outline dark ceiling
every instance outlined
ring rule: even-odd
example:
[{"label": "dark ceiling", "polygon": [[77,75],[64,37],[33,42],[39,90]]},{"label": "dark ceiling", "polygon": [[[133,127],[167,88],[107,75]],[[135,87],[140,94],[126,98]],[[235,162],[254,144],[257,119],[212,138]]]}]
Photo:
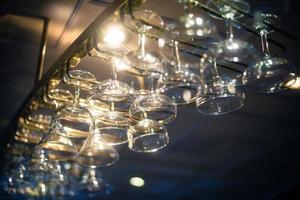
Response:
[{"label": "dark ceiling", "polygon": [[[300,199],[300,131],[299,127],[300,101],[300,90],[290,90],[282,93],[265,95],[250,93],[246,93],[246,102],[243,108],[230,114],[222,116],[207,116],[197,113],[193,105],[179,108],[179,114],[176,120],[167,126],[171,139],[169,146],[163,150],[153,154],[139,154],[130,151],[125,147],[120,150],[121,159],[116,165],[103,169],[103,177],[113,186],[113,193],[103,198],[112,199],[171,199],[193,199],[212,200],[216,199],[245,200],[251,199],[278,200]],[[46,58],[47,69],[63,51],[109,3],[99,0],[90,1],[80,0],[47,0],[43,1],[33,0],[26,1],[10,0],[5,0],[0,2],[0,46],[1,64],[0,71],[0,93],[1,97],[0,112],[0,130],[5,134],[5,128],[33,86],[38,56],[40,35],[42,28],[42,21],[31,18],[37,16],[50,18],[48,51]],[[282,18],[282,29],[296,37],[300,37],[300,2],[296,0],[257,0],[249,2],[253,8],[263,11],[276,13]],[[294,63],[299,75],[300,71],[299,51],[300,43],[282,36],[272,37],[287,46],[287,51],[284,56]],[[162,1],[156,0],[148,0],[149,6],[161,14],[175,14],[172,9],[163,10],[165,4],[175,0]],[[143,177],[145,181],[145,186],[141,188],[132,187],[128,181],[133,176]],[[21,18],[8,16],[8,14],[20,16],[28,16]],[[10,198],[3,194],[3,199]]]}]

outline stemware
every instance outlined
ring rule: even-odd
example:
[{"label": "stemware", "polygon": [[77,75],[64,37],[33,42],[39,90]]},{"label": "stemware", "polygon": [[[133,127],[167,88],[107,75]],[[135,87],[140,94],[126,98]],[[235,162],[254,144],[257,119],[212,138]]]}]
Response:
[{"label": "stemware", "polygon": [[63,128],[57,133],[65,137],[74,138],[86,138],[90,135],[89,130],[90,125],[94,123],[93,117],[90,111],[85,107],[80,105],[80,89],[83,88],[90,89],[94,84],[92,82],[96,80],[95,76],[88,72],[80,70],[71,70],[64,76],[64,80],[68,83],[76,86],[73,104],[69,105],[68,104],[58,109],[53,119],[54,122]]},{"label": "stemware", "polygon": [[183,64],[180,57],[180,53],[178,47],[178,41],[173,41],[173,58],[171,62],[172,68],[170,72],[166,72],[162,77],[160,83],[162,86],[162,90],[161,88],[162,93],[174,100],[175,105],[182,105],[190,103],[194,101],[199,96],[203,96],[206,92],[206,85],[203,80],[201,80],[199,76],[191,71],[189,68],[189,64]]},{"label": "stemware", "polygon": [[124,23],[129,27],[138,31],[138,49],[130,52],[126,54],[126,58],[130,64],[133,73],[140,75],[148,75],[149,73],[154,74],[163,74],[163,66],[158,55],[155,53],[146,50],[145,46],[146,40],[146,33],[151,34],[154,26],[161,28],[163,27],[163,20],[157,14],[150,10],[138,10],[133,12],[131,16],[125,16]]},{"label": "stemware", "polygon": [[150,82],[149,88],[150,86],[150,93],[145,95],[138,96],[133,102],[129,110],[129,117],[135,121],[139,121],[143,119],[149,119],[157,121],[161,123],[167,123],[171,121],[176,118],[177,112],[177,108],[173,100],[169,97],[163,94],[161,94],[154,90],[154,77],[150,75],[148,78],[150,79],[149,84]]},{"label": "stemware", "polygon": [[115,163],[119,160],[119,155],[117,151],[111,145],[107,145],[103,138],[102,134],[100,130],[96,128],[92,128],[93,130],[91,135],[87,138],[76,157],[76,160],[80,165],[92,168],[107,166],[111,165]]},{"label": "stemware", "polygon": [[[120,58],[118,57],[111,57],[112,74],[112,78],[108,80],[101,82],[97,85],[95,90],[91,92],[92,95],[88,99],[88,103],[91,107],[95,107],[95,102],[108,102],[109,106],[109,109],[102,112],[95,120],[95,129],[101,130],[102,136],[106,144],[113,145],[117,145],[122,144],[127,142],[127,129],[130,125],[130,122],[126,116],[121,112],[115,111],[115,106],[117,102],[119,107],[121,103],[126,105],[128,100],[131,96],[133,89],[125,83],[117,80],[117,63]],[[123,55],[126,53],[124,51]]]},{"label": "stemware", "polygon": [[146,118],[138,122],[128,130],[128,145],[130,149],[136,152],[143,152],[148,153],[155,152],[165,147],[169,142],[169,138],[167,130],[165,126],[158,122],[154,120],[148,119]]},{"label": "stemware", "polygon": [[294,66],[285,59],[277,56],[272,56],[270,53],[267,35],[273,31],[266,23],[270,24],[275,25],[279,24],[279,20],[276,15],[268,14],[262,14],[253,26],[259,32],[261,39],[262,48],[263,56],[257,63],[247,68],[244,72],[242,76],[242,82],[248,89],[256,91],[263,93],[272,93],[281,91],[286,89],[290,86],[295,83],[296,79],[296,75]]},{"label": "stemware", "polygon": [[208,62],[212,62],[212,76],[209,82],[208,80],[207,83],[208,87],[206,96],[200,97],[196,100],[197,111],[203,114],[212,115],[219,115],[228,113],[241,108],[244,104],[245,95],[235,85],[234,80],[226,80],[220,76],[218,71],[216,62],[216,58],[212,58],[210,57]]},{"label": "stemware", "polygon": [[172,36],[174,40],[184,41],[188,41],[202,39],[210,37],[213,37],[216,32],[216,26],[208,19],[203,17],[200,13],[198,8],[194,11],[190,2],[180,2],[184,4],[184,14],[180,16],[179,16],[178,20],[172,22],[167,24],[166,28]]},{"label": "stemware", "polygon": [[110,63],[112,68],[111,75],[111,79],[105,80],[96,85],[93,89],[91,97],[89,98],[90,100],[99,99],[100,101],[111,102],[119,102],[125,100],[129,98],[131,94],[133,89],[126,84],[121,81],[120,82],[117,78],[117,65],[118,65],[121,58],[120,57],[124,55],[128,52],[128,49],[124,47],[122,54],[121,51],[119,56],[117,56],[111,57],[109,63]]},{"label": "stemware", "polygon": [[128,137],[128,145],[131,150],[138,152],[145,152],[147,153],[154,152],[166,146],[169,142],[169,138],[167,130],[163,123],[167,123],[171,121],[176,118],[177,112],[177,108],[173,100],[167,96],[162,94],[156,93],[154,90],[153,81],[154,77],[149,76],[150,81],[150,94],[145,94],[147,95],[137,97],[132,104],[129,111],[129,115],[132,119],[136,121],[135,125],[131,126],[127,133]]},{"label": "stemware", "polygon": [[50,131],[49,132],[40,142],[35,148],[34,154],[38,155],[42,155],[45,159],[53,161],[65,161],[72,160],[75,155],[77,154],[78,150],[74,143],[70,138],[60,135],[60,133],[64,131],[62,131],[63,127],[60,124],[54,123],[53,124]]},{"label": "stemware", "polygon": [[214,50],[217,58],[233,62],[242,62],[248,60],[257,60],[257,52],[254,46],[251,44],[242,40],[236,39],[234,36],[234,30],[233,32],[234,26],[232,20],[242,17],[243,15],[235,10],[230,6],[233,6],[240,9],[247,13],[251,9],[248,3],[242,0],[232,0],[224,2],[220,1],[210,0],[207,4],[208,6],[213,8],[220,12],[225,19],[226,26],[227,32],[227,37],[226,39],[213,44],[212,47]]}]

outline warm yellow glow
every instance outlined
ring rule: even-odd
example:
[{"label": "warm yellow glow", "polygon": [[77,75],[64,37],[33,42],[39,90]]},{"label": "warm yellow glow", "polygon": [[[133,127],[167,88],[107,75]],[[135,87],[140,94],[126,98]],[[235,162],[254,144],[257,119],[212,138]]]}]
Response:
[{"label": "warm yellow glow", "polygon": [[165,46],[165,40],[163,38],[159,38],[158,41],[158,45],[161,49],[162,48]]},{"label": "warm yellow glow", "polygon": [[297,77],[297,78],[294,84],[290,85],[289,83],[286,84],[291,86],[287,86],[291,89],[300,89],[300,77]]},{"label": "warm yellow glow", "polygon": [[117,58],[113,60],[113,63],[116,67],[118,72],[121,71],[122,71],[129,68],[130,66],[128,62],[125,61],[127,60],[121,59],[117,59]]},{"label": "warm yellow glow", "polygon": [[145,181],[140,177],[131,177],[129,181],[132,186],[139,187],[143,187],[145,183]]},{"label": "warm yellow glow", "polygon": [[104,34],[103,41],[107,44],[114,46],[116,46],[122,43],[125,39],[125,35],[120,25],[113,25],[109,27],[108,27]]}]

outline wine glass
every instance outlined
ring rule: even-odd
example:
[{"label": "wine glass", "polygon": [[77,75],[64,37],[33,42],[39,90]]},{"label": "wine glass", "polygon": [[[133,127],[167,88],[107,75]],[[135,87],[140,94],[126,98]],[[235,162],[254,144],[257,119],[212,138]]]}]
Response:
[{"label": "wine glass", "polygon": [[93,130],[91,135],[87,138],[76,157],[76,162],[83,166],[94,168],[112,165],[112,164],[116,163],[119,159],[119,155],[117,151],[111,145],[107,145],[103,139],[102,135],[101,130],[97,129],[98,128],[91,127]]},{"label": "wine glass", "polygon": [[110,111],[104,112],[95,118],[95,129],[97,129],[101,132],[103,140],[107,145],[118,145],[126,143],[128,141],[127,136],[127,132],[128,128],[131,124],[130,120],[123,114],[119,112],[114,111],[113,104],[115,103],[111,102],[111,107]]},{"label": "wine glass", "polygon": [[254,65],[248,67],[244,72],[242,76],[242,82],[248,89],[256,91],[263,93],[270,93],[279,92],[286,89],[290,86],[296,82],[296,76],[295,67],[285,59],[277,56],[272,56],[270,53],[267,35],[273,31],[266,23],[270,24],[275,25],[279,24],[279,19],[276,15],[268,14],[261,14],[258,18],[253,27],[259,32],[261,38],[263,57]]},{"label": "wine glass", "polygon": [[154,77],[149,76],[150,89],[150,93],[143,96],[138,96],[134,101],[131,106],[129,111],[129,115],[132,119],[136,121],[135,125],[131,126],[127,133],[128,137],[128,145],[131,150],[138,152],[154,152],[166,146],[169,142],[169,138],[167,130],[163,123],[167,123],[171,121],[176,118],[177,112],[177,108],[172,99],[165,95],[157,93],[154,90],[153,81]]},{"label": "wine glass", "polygon": [[64,76],[64,80],[69,84],[75,85],[76,87],[74,98],[74,101],[72,105],[66,105],[58,109],[53,119],[54,122],[63,128],[58,133],[65,137],[81,139],[87,138],[90,135],[89,130],[90,125],[94,123],[93,117],[90,111],[85,107],[80,105],[80,88],[91,89],[95,83],[92,83],[96,80],[95,76],[88,72],[80,70],[71,70]]},{"label": "wine glass", "polygon": [[165,147],[169,142],[169,138],[168,133],[166,127],[162,124],[154,120],[146,118],[140,121],[139,121],[133,126],[128,130],[128,145],[130,149],[136,152],[143,152],[148,153],[155,152]]},{"label": "wine glass", "polygon": [[190,2],[179,2],[184,4],[184,14],[180,16],[179,16],[178,20],[173,21],[167,24],[166,28],[171,35],[174,40],[183,41],[188,41],[202,39],[206,38],[211,37],[216,33],[216,27],[210,20],[203,17],[200,13],[198,7],[195,11],[192,7]]},{"label": "wine glass", "polygon": [[[117,65],[119,62],[120,56],[116,56],[111,58],[112,74],[112,78],[108,80],[100,82],[96,87],[91,93],[92,95],[87,99],[88,103],[91,107],[95,107],[95,102],[108,102],[109,106],[109,109],[101,113],[95,120],[95,128],[102,132],[103,139],[106,144],[113,145],[117,145],[122,144],[127,142],[127,128],[131,125],[129,120],[123,113],[115,111],[115,106],[117,102],[119,107],[123,102],[125,105],[133,92],[133,89],[125,83],[117,80]],[[121,54],[126,55],[127,50]]]},{"label": "wine glass", "polygon": [[206,5],[211,9],[214,11],[215,11],[221,15],[216,15],[213,13],[209,12],[210,15],[215,18],[220,19],[224,19],[222,18],[229,19],[237,19],[242,17],[245,15],[242,13],[249,13],[250,9],[250,6],[246,1],[242,0],[225,0],[227,1],[221,0],[222,1],[216,0],[209,0]]},{"label": "wine glass", "polygon": [[212,58],[210,57],[208,62],[212,62],[212,70],[213,72],[209,82],[208,80],[207,83],[208,87],[206,96],[200,97],[196,100],[197,111],[203,114],[210,115],[219,115],[228,113],[241,108],[244,104],[245,95],[236,87],[234,80],[230,79],[226,80],[220,76],[217,67],[216,58]]},{"label": "wine glass", "polygon": [[247,60],[257,60],[257,52],[254,46],[251,44],[242,40],[236,39],[234,36],[234,30],[233,32],[234,26],[232,20],[242,17],[243,15],[231,7],[232,6],[239,9],[245,11],[243,12],[249,13],[250,7],[248,3],[242,0],[232,0],[224,2],[220,1],[210,0],[207,4],[208,6],[213,8],[221,14],[225,20],[227,32],[227,38],[214,44],[210,47],[214,49],[215,53],[214,53],[218,59],[221,59],[232,62],[243,62]]},{"label": "wine glass", "polygon": [[72,160],[75,155],[77,154],[78,150],[71,139],[67,137],[62,136],[60,132],[64,132],[61,124],[54,123],[51,128],[50,132],[44,137],[36,147],[34,153],[35,154],[39,155],[43,155],[44,158],[48,160],[55,161],[65,161]]},{"label": "wine glass", "polygon": [[131,94],[133,89],[126,84],[121,81],[120,82],[117,78],[117,65],[119,64],[121,57],[128,53],[128,49],[124,47],[122,49],[123,52],[119,52],[118,55],[112,56],[109,58],[109,62],[112,66],[111,79],[105,80],[96,85],[93,89],[92,94],[90,98],[93,99],[98,99],[102,101],[109,102],[117,102],[125,100],[129,98]]},{"label": "wine glass", "polygon": [[178,46],[178,41],[173,41],[173,51],[175,55],[171,56],[175,59],[171,59],[172,68],[170,72],[166,72],[162,77],[160,83],[162,86],[162,93],[174,100],[175,105],[181,105],[188,104],[194,101],[199,96],[203,96],[206,92],[206,85],[203,80],[201,80],[199,76],[191,71],[189,68],[189,64],[182,63]]},{"label": "wine glass", "polygon": [[138,49],[130,52],[126,54],[126,58],[129,62],[133,72],[139,75],[158,74],[163,74],[163,67],[158,54],[148,51],[147,52],[145,48],[146,38],[146,31],[148,34],[152,34],[153,26],[156,26],[162,29],[163,25],[163,20],[157,14],[150,10],[138,10],[133,12],[131,16],[128,15],[124,17],[124,21],[125,25],[130,28],[138,31]]},{"label": "wine glass", "polygon": [[150,119],[156,121],[160,123],[167,123],[171,121],[176,118],[177,112],[177,108],[173,100],[169,97],[163,94],[159,94],[158,92],[154,90],[154,85],[153,85],[155,77],[151,76],[149,76],[150,82],[149,80],[150,86],[150,93],[145,95],[141,95],[136,98],[133,102],[129,110],[129,117],[135,121],[140,121],[143,119]]}]

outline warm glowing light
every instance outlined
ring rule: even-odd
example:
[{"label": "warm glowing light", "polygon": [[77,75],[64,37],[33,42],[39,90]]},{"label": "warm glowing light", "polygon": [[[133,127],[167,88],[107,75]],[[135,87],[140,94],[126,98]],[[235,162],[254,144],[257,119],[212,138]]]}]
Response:
[{"label": "warm glowing light", "polygon": [[159,38],[158,41],[158,45],[161,49],[162,48],[165,46],[165,40],[163,38]]},{"label": "warm glowing light", "polygon": [[114,59],[114,60],[113,62],[116,67],[118,72],[121,71],[122,71],[129,68],[130,66],[126,60],[120,59]]},{"label": "warm glowing light", "polygon": [[108,27],[108,28],[105,32],[103,39],[103,41],[107,44],[114,46],[116,46],[120,44],[125,41],[125,36],[124,32],[123,32],[121,27],[117,25],[115,25]]},{"label": "warm glowing light", "polygon": [[143,187],[145,183],[144,179],[140,177],[131,177],[129,181],[132,186],[137,187]]},{"label": "warm glowing light", "polygon": [[297,77],[296,80],[297,81],[291,80],[291,82],[295,82],[293,84],[289,82],[286,84],[290,89],[300,89],[300,77]]}]

